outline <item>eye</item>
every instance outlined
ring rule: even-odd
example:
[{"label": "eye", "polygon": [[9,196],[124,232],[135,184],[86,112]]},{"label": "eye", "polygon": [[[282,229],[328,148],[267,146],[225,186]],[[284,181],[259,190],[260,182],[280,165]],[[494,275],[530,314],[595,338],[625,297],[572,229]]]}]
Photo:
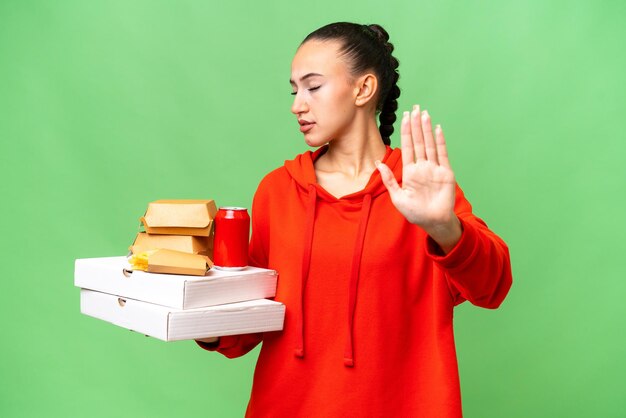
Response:
[{"label": "eye", "polygon": [[[322,86],[318,86],[314,87],[308,88],[308,91],[314,91],[320,88]],[[294,95],[298,94],[296,93],[298,92],[292,92],[289,94]]]}]

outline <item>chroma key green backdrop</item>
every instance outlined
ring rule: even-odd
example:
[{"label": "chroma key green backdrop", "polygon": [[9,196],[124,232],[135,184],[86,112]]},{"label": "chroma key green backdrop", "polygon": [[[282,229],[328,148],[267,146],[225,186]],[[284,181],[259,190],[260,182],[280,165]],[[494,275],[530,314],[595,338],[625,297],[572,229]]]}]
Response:
[{"label": "chroma key green backdrop", "polygon": [[400,62],[400,112],[419,102],[445,130],[455,173],[476,212],[510,244],[515,285],[501,308],[492,312],[463,303],[456,311],[455,326],[465,417],[626,417],[626,325],[624,257],[626,170],[624,122],[626,107],[625,2],[615,1],[360,1],[271,2],[102,0],[0,1],[0,137],[2,268],[0,282],[2,333],[0,348],[0,417],[238,417],[244,414],[258,349],[236,361],[203,351],[190,342],[164,343],[79,314],[79,290],[73,286],[73,263],[76,258],[123,255],[132,241],[148,202],[162,198],[214,198],[221,205],[249,206],[261,176],[306,149],[290,109],[290,62],[299,42],[309,32],[326,23],[343,20],[381,24],[389,30]]}]

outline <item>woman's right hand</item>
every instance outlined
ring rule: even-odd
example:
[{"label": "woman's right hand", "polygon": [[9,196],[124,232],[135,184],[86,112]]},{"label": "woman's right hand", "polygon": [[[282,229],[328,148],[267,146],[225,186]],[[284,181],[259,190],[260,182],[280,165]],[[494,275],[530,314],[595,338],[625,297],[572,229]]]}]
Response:
[{"label": "woman's right hand", "polygon": [[401,127],[401,147],[403,167],[402,176],[402,186],[399,185],[390,168],[381,162],[376,162],[383,181],[388,190],[393,204],[408,221],[419,226],[447,253],[458,243],[462,234],[462,225],[454,211],[456,182],[449,162],[446,144],[441,126],[437,125],[434,136],[430,116],[426,110],[421,112],[419,106],[415,105],[412,112],[404,112]]}]

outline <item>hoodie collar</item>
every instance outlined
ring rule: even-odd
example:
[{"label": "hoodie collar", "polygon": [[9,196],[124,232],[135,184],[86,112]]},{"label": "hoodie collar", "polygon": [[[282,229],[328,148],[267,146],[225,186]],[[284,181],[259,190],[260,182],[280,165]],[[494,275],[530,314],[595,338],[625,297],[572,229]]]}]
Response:
[{"label": "hoodie collar", "polygon": [[[379,172],[375,170],[369,180],[364,189],[337,199],[321,187],[317,182],[314,166],[315,161],[328,150],[328,144],[313,151],[307,151],[299,155],[294,159],[285,162],[285,167],[290,175],[303,190],[307,190],[310,185],[316,186],[318,198],[324,200],[329,201],[346,200],[355,202],[362,201],[365,195],[368,194],[374,198],[387,191]],[[386,146],[386,152],[382,162],[386,164],[394,173],[396,179],[400,182],[402,173],[401,154],[400,149],[396,149]]]}]

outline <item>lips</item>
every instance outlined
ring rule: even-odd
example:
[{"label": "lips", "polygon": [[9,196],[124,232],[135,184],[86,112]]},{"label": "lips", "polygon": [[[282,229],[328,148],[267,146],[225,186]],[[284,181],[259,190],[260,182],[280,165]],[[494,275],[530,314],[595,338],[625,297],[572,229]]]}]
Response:
[{"label": "lips", "polygon": [[307,132],[312,129],[315,123],[314,122],[310,122],[306,120],[300,119],[302,120],[298,120],[298,122],[300,126],[300,131],[304,133]]}]

